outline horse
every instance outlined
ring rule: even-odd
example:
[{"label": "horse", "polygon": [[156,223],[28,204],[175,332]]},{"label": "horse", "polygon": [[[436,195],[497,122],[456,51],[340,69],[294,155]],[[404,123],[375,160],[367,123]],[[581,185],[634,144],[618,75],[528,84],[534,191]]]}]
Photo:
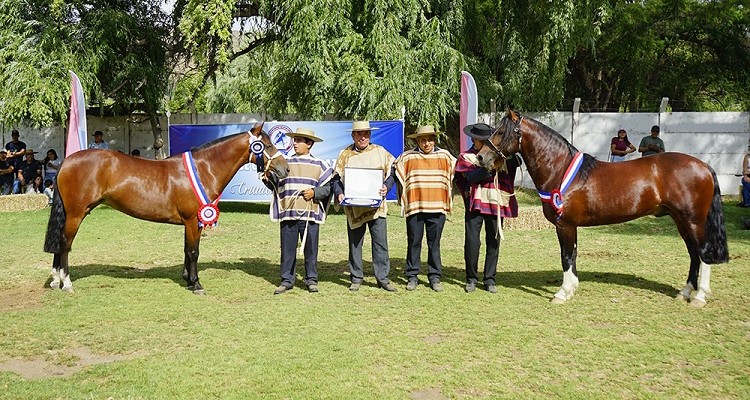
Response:
[{"label": "horse", "polygon": [[711,264],[726,263],[729,258],[720,191],[715,172],[708,164],[694,157],[680,153],[669,152],[617,163],[599,161],[590,155],[581,153],[557,132],[537,121],[509,109],[497,128],[478,153],[477,160],[484,168],[499,168],[512,153],[520,153],[542,201],[544,217],[555,226],[561,252],[563,283],[551,300],[554,304],[561,304],[572,298],[579,284],[576,269],[577,245],[577,227],[613,224],[631,220],[647,215],[662,216],[669,215],[674,221],[690,255],[690,267],[686,284],[676,297],[698,308],[706,306],[706,298],[710,293],[710,278]]},{"label": "horse", "polygon": [[169,224],[184,225],[184,263],[182,275],[188,289],[197,294],[205,294],[199,281],[197,264],[201,234],[205,226],[215,223],[218,216],[217,202],[222,191],[239,169],[248,162],[255,163],[264,180],[276,181],[288,175],[288,165],[281,152],[275,148],[259,122],[249,132],[241,132],[209,142],[181,155],[175,155],[163,160],[150,160],[131,156],[112,150],[94,149],[79,151],[64,160],[57,176],[50,216],[45,239],[44,251],[54,254],[50,287],[57,289],[72,292],[73,287],[70,279],[68,257],[73,241],[84,218],[99,204],[105,204],[135,218]]}]

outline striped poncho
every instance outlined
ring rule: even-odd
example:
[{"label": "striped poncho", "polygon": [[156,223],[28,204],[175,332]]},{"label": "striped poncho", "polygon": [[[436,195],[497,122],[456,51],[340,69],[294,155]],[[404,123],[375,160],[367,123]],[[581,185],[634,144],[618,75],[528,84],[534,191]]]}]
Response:
[{"label": "striped poncho", "polygon": [[417,149],[404,152],[394,163],[397,178],[399,182],[399,201],[402,207],[402,215],[406,217],[419,212],[449,214],[452,207],[452,180],[457,159],[446,150],[436,148],[431,153],[426,154]]},{"label": "striped poncho", "polygon": [[[378,145],[370,144],[363,150],[357,150],[353,144],[342,150],[338,157],[335,168],[335,173],[339,175],[342,183],[344,180],[346,167],[379,169],[383,171],[383,181],[387,178],[390,173],[394,158],[386,149]],[[379,208],[354,207],[348,206],[344,207],[344,211],[350,228],[355,229],[370,221],[387,215],[387,201],[382,201]]]},{"label": "striped poncho", "polygon": [[333,175],[333,170],[326,162],[308,155],[291,157],[287,160],[289,167],[289,173],[287,177],[280,180],[278,188],[278,195],[274,197],[270,210],[270,217],[272,221],[301,220],[307,220],[322,224],[326,221],[326,206],[317,200],[305,201],[301,192],[310,188],[314,189],[328,184]]},{"label": "striped poncho", "polygon": [[456,167],[456,184],[467,204],[467,211],[478,211],[482,214],[498,216],[505,218],[518,217],[518,204],[516,199],[513,195],[514,191],[513,185],[515,176],[516,165],[514,165],[510,174],[506,166],[497,173],[497,186],[495,182],[495,174],[473,185],[466,179],[466,175],[480,168],[477,164],[476,159],[477,150],[473,147],[460,155]]}]

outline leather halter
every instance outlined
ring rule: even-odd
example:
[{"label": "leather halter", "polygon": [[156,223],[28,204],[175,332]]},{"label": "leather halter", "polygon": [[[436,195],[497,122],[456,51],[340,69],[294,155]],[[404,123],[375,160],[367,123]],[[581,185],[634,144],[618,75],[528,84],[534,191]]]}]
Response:
[{"label": "leather halter", "polygon": [[[485,141],[485,145],[487,145],[493,152],[501,157],[504,161],[509,158],[500,150],[494,144],[491,139],[498,133],[497,129],[490,137],[490,138]],[[515,124],[513,131],[516,135],[518,139],[519,149],[521,142],[521,134],[520,125],[524,118],[522,115]]]}]

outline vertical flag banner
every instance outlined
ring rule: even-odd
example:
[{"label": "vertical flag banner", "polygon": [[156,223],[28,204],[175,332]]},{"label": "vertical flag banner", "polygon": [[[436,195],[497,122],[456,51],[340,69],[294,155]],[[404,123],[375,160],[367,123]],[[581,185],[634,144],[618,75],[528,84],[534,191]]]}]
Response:
[{"label": "vertical flag banner", "polygon": [[460,110],[459,143],[461,152],[466,151],[469,147],[470,140],[463,132],[463,128],[468,125],[477,123],[478,107],[478,98],[476,85],[474,79],[471,74],[462,70],[461,77]]},{"label": "vertical flag banner", "polygon": [[74,72],[70,71],[71,79],[71,86],[70,109],[68,133],[66,143],[65,158],[76,152],[87,148],[87,125],[86,118],[85,101],[82,87],[79,79]]}]

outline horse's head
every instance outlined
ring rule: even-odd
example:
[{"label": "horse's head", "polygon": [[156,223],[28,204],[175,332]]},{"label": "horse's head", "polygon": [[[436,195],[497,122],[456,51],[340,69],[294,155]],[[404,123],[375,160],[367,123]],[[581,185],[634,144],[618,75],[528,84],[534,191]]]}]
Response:
[{"label": "horse's head", "polygon": [[262,130],[264,123],[259,121],[249,132],[250,138],[250,162],[255,164],[258,168],[258,172],[262,174],[261,178],[265,180],[277,181],[287,177],[289,172],[288,164],[284,156],[275,146],[271,141],[267,133]]},{"label": "horse's head", "polygon": [[509,156],[520,151],[521,135],[521,124],[524,118],[512,110],[508,109],[505,117],[501,120],[500,125],[485,143],[477,155],[477,159],[481,167],[489,169],[499,169]]}]

